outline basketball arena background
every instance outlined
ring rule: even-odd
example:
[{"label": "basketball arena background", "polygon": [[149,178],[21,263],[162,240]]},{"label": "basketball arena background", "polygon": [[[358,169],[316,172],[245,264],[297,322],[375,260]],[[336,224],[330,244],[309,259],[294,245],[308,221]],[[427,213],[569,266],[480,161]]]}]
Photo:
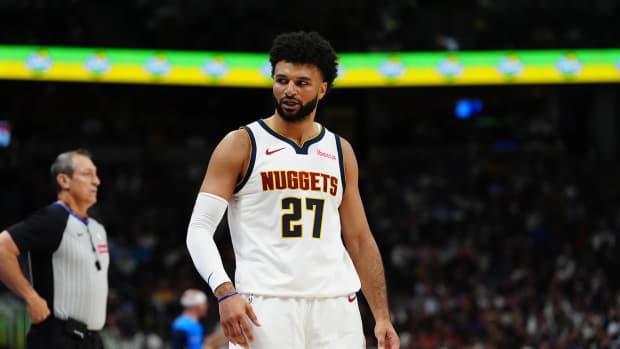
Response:
[{"label": "basketball arena background", "polygon": [[[273,112],[266,52],[277,33],[301,29],[320,31],[341,55],[339,79],[319,109],[318,121],[352,141],[360,161],[361,189],[373,231],[384,257],[393,319],[405,348],[620,348],[620,290],[619,286],[620,180],[618,142],[620,103],[620,5],[614,0],[569,1],[565,0],[398,0],[382,2],[340,0],[282,3],[264,1],[34,0],[1,0],[0,5],[0,231],[54,199],[47,172],[56,153],[78,147],[91,149],[102,180],[99,203],[91,213],[107,225],[111,251],[110,292],[105,338],[109,348],[166,348],[171,320],[179,313],[178,296],[187,287],[207,288],[192,265],[185,247],[185,235],[191,209],[212,149],[226,132]],[[4,289],[0,289],[0,348],[22,348],[28,320],[21,302]],[[234,257],[224,222],[216,236],[228,269],[234,269]],[[370,310],[361,302],[368,348],[375,348]],[[217,322],[217,307],[213,305],[204,324],[209,331]]]}]

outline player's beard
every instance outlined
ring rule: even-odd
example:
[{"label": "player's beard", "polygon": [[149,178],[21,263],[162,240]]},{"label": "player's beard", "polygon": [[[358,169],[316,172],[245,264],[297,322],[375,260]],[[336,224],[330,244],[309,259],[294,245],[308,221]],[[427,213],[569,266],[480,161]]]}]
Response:
[{"label": "player's beard", "polygon": [[[279,115],[286,121],[291,122],[299,122],[303,120],[307,117],[314,111],[317,106],[318,102],[318,95],[313,99],[306,104],[302,104],[297,112],[290,113],[285,111],[282,107],[282,102],[288,98],[285,97],[278,101],[274,95],[273,97],[273,102]],[[299,102],[298,100],[295,101]]]}]

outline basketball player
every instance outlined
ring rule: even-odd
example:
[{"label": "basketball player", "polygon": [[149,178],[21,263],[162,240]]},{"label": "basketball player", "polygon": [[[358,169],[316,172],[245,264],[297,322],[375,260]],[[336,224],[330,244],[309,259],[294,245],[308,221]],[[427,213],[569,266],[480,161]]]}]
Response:
[{"label": "basketball player", "polygon": [[[330,44],[317,33],[296,32],[283,34],[276,38],[270,51],[270,59],[274,81],[273,88],[274,114],[228,134],[214,150],[188,227],[187,243],[193,262],[218,299],[221,321],[232,348],[275,349],[362,349],[365,345],[356,293],[361,287],[370,306],[376,323],[374,331],[380,348],[393,349],[399,347],[399,338],[390,322],[384,274],[380,253],[369,228],[358,189],[358,166],[351,145],[315,121],[317,106],[331,86],[337,71],[337,57]],[[236,260],[235,283],[230,282],[212,236],[226,209]]]}]

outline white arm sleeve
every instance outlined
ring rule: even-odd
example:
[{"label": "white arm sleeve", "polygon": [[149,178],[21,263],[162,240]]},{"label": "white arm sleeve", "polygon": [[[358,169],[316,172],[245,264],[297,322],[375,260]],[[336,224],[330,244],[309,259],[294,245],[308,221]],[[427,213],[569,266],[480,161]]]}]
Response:
[{"label": "white arm sleeve", "polygon": [[222,218],[226,210],[228,205],[226,200],[218,196],[204,192],[200,192],[197,197],[188,228],[186,242],[190,255],[197,270],[213,291],[220,285],[231,280],[224,269],[221,257],[213,238],[214,233]]}]

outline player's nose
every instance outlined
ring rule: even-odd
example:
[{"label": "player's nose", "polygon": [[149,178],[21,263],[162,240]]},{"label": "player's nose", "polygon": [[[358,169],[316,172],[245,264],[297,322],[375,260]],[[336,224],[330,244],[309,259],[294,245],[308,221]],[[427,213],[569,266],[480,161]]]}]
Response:
[{"label": "player's nose", "polygon": [[287,97],[292,97],[296,95],[297,93],[297,87],[293,81],[289,81],[284,91],[284,92]]}]

